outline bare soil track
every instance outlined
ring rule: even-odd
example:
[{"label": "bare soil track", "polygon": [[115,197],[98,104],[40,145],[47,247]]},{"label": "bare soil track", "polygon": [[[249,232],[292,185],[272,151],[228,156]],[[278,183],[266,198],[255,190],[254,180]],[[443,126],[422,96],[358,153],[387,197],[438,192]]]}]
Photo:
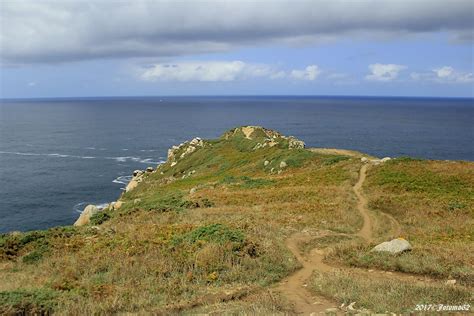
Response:
[{"label": "bare soil track", "polygon": [[[286,241],[286,245],[303,267],[283,280],[279,285],[277,289],[293,306],[295,314],[314,315],[324,312],[328,308],[333,308],[338,306],[337,302],[332,302],[325,298],[313,295],[306,289],[306,283],[313,272],[329,272],[337,269],[358,270],[361,272],[368,273],[366,270],[360,269],[337,267],[330,266],[323,262],[324,252],[318,249],[313,249],[307,256],[303,256],[298,246],[310,240],[315,237],[307,233],[297,232],[289,237]],[[353,186],[353,190],[357,198],[357,203],[356,207],[363,219],[363,224],[361,230],[354,235],[360,237],[368,243],[373,241],[374,222],[367,207],[368,202],[362,191],[362,187],[366,177],[368,165],[364,163],[359,172],[359,177],[357,183]],[[395,235],[400,234],[400,226],[394,218],[386,214],[382,214],[388,217]],[[414,281],[414,276],[397,273],[391,276],[402,279]],[[387,275],[382,271],[372,271],[371,276],[378,277],[384,277]]]}]

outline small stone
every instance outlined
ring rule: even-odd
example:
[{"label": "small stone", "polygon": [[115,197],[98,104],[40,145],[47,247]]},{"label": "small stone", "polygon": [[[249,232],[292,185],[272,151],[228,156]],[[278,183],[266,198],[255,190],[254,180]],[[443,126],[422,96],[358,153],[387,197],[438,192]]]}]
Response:
[{"label": "small stone", "polygon": [[326,314],[337,314],[338,310],[337,308],[327,308],[325,311]]},{"label": "small stone", "polygon": [[146,172],[153,172],[154,170],[154,168],[152,167],[147,167],[146,170]]},{"label": "small stone", "polygon": [[171,165],[172,168],[174,166],[178,163],[176,162],[172,162]]},{"label": "small stone", "polygon": [[192,194],[196,193],[197,189],[195,188],[191,188],[189,192],[191,194]]},{"label": "small stone", "polygon": [[446,281],[446,285],[450,285],[452,286],[456,284],[458,282],[454,279],[451,279]]},{"label": "small stone", "polygon": [[287,163],[285,161],[281,161],[279,167],[280,165],[281,170],[282,169],[287,167]]},{"label": "small stone", "polygon": [[361,160],[362,163],[367,163],[369,161],[367,157],[362,157]]},{"label": "small stone", "polygon": [[385,157],[381,159],[380,162],[384,163],[385,162],[391,160],[391,158],[389,157]]},{"label": "small stone", "polygon": [[134,200],[134,204],[137,204],[141,202],[141,199],[139,198],[135,199]]},{"label": "small stone", "polygon": [[267,166],[269,163],[269,161],[265,160],[264,162],[264,166]]}]

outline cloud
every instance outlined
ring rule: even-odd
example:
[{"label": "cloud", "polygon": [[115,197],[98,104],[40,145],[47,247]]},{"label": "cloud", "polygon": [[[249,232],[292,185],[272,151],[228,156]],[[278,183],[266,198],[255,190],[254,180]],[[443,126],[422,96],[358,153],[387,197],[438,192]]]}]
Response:
[{"label": "cloud", "polygon": [[0,1],[0,35],[1,59],[3,64],[19,64],[41,62],[63,62],[101,58],[160,57],[173,57],[227,51],[238,47],[265,45],[273,43],[292,45],[296,43],[312,43],[327,39],[336,40],[351,38],[387,38],[446,31],[454,40],[472,42],[472,30],[474,26],[472,15],[474,4],[473,0],[451,0],[448,6],[445,0],[413,0],[409,1],[387,0],[336,1],[332,0],[222,1],[175,1],[169,0],[153,1],[141,0],[114,2],[106,1],[36,0]]},{"label": "cloud", "polygon": [[461,84],[466,83],[470,83],[474,82],[474,74],[471,72],[464,72],[455,70],[452,66],[444,66],[442,67],[433,69],[428,72],[414,72],[410,74],[411,78],[416,81],[429,81],[441,83],[457,83]]},{"label": "cloud", "polygon": [[372,64],[368,66],[371,73],[365,77],[367,80],[378,81],[384,82],[391,81],[397,78],[400,71],[406,68],[406,66],[394,64],[385,64],[375,63],[377,64]]},{"label": "cloud", "polygon": [[144,69],[139,69],[139,76],[142,80],[149,81],[178,81],[182,82],[193,81],[211,82],[224,81],[222,82],[248,78],[258,78],[277,79],[285,77],[285,72],[271,66],[263,64],[251,64],[240,61],[206,61],[204,62],[193,62],[163,63],[155,64]]},{"label": "cloud", "polygon": [[317,65],[309,65],[303,70],[292,70],[290,74],[290,77],[294,79],[303,80],[308,80],[312,81],[314,80],[320,75],[321,71]]},{"label": "cloud", "polygon": [[30,87],[32,87],[36,86],[36,82],[32,81],[33,82],[29,82],[26,84]]}]

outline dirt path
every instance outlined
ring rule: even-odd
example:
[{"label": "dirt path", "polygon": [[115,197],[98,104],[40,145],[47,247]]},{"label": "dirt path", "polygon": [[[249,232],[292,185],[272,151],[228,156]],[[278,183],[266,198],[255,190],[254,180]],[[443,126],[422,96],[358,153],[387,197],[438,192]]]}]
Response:
[{"label": "dirt path", "polygon": [[[323,262],[324,254],[323,250],[313,249],[307,256],[303,257],[300,252],[298,245],[314,238],[307,233],[300,232],[292,235],[286,241],[286,245],[303,267],[283,280],[278,287],[278,289],[288,301],[292,303],[297,314],[310,315],[323,312],[328,308],[335,308],[337,304],[319,296],[312,295],[306,288],[306,283],[313,271],[324,272],[329,272],[335,269]],[[363,217],[363,225],[361,229],[357,234],[369,243],[372,239],[372,223],[367,206],[367,200],[362,193],[362,186],[365,180],[366,176],[367,165],[363,165],[360,170],[358,182],[354,185],[353,190],[357,198],[357,209]]]},{"label": "dirt path", "polygon": [[294,310],[297,314],[310,315],[314,313],[324,312],[328,308],[333,308],[337,305],[324,298],[313,295],[306,289],[306,282],[314,271],[328,272],[333,269],[323,262],[324,253],[314,248],[307,257],[301,255],[298,244],[311,240],[312,237],[306,233],[296,233],[286,240],[285,244],[292,253],[301,264],[302,268],[290,275],[281,282],[277,289],[294,306]]},{"label": "dirt path", "polygon": [[362,186],[366,178],[367,164],[364,164],[360,169],[358,182],[353,186],[353,190],[358,200],[357,205],[357,209],[360,213],[363,218],[363,225],[361,230],[356,234],[361,237],[366,241],[371,242],[372,240],[372,233],[373,227],[371,218],[369,214],[369,211],[367,207],[368,201],[362,193]]}]

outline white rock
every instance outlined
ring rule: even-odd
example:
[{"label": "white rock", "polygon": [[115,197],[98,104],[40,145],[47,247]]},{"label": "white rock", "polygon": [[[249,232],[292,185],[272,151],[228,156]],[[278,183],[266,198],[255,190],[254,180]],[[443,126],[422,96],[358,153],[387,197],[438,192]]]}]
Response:
[{"label": "white rock", "polygon": [[385,162],[391,160],[391,158],[389,157],[385,157],[381,159],[380,162],[384,163]]},{"label": "white rock", "polygon": [[99,212],[99,209],[94,205],[90,205],[86,206],[81,214],[74,224],[74,226],[82,226],[88,224],[90,221],[91,216]]},{"label": "white rock", "polygon": [[133,172],[133,176],[136,177],[142,174],[144,172],[141,170],[134,170]]},{"label": "white rock", "polygon": [[362,163],[367,163],[369,161],[367,157],[362,157],[361,160]]},{"label": "white rock", "polygon": [[281,167],[279,168],[286,168],[287,167],[287,163],[285,161],[281,161],[279,166]]},{"label": "white rock", "polygon": [[114,210],[116,210],[120,209],[123,204],[123,202],[119,200],[120,201],[116,201],[114,204]]},{"label": "white rock", "polygon": [[147,167],[146,170],[146,172],[153,172],[154,170],[154,168],[152,167]]},{"label": "white rock", "polygon": [[174,166],[178,163],[176,162],[172,162],[171,165],[172,168]]},{"label": "white rock", "polygon": [[451,279],[446,281],[446,285],[454,285],[458,282],[454,279]]},{"label": "white rock", "polygon": [[197,189],[195,188],[191,188],[189,192],[191,194],[192,194],[196,193]]},{"label": "white rock", "polygon": [[410,250],[412,249],[412,247],[408,241],[402,238],[398,238],[387,242],[384,242],[374,247],[371,251],[380,252],[389,252],[395,254]]},{"label": "white rock", "polygon": [[264,166],[267,166],[269,163],[270,162],[266,160],[265,162],[264,160]]},{"label": "white rock", "polygon": [[127,185],[125,189],[125,192],[128,192],[132,190],[138,186],[139,181],[136,180],[138,179],[133,178]]}]

